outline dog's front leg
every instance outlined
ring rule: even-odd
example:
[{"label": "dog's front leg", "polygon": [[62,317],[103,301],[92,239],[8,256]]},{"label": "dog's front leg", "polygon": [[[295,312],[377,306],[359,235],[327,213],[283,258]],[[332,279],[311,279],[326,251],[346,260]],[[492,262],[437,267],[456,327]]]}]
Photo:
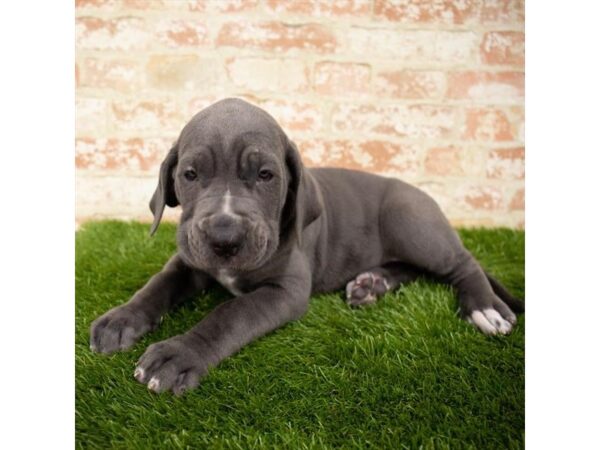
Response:
[{"label": "dog's front leg", "polygon": [[296,282],[283,285],[275,282],[221,304],[188,332],[149,346],[139,361],[134,375],[139,382],[147,384],[149,389],[158,392],[170,390],[178,394],[197,385],[200,378],[206,374],[209,367],[214,367],[221,361],[255,339],[303,315],[307,309],[310,287]]},{"label": "dog's front leg", "polygon": [[179,256],[175,255],[168,261],[163,270],[152,277],[144,287],[135,293],[133,297],[126,303],[110,310],[98,318],[91,324],[90,341],[90,347],[93,351],[108,353],[129,348],[145,334],[157,327],[163,315],[174,306],[186,298],[207,287],[210,280],[209,276],[201,272],[194,271],[183,263]]}]

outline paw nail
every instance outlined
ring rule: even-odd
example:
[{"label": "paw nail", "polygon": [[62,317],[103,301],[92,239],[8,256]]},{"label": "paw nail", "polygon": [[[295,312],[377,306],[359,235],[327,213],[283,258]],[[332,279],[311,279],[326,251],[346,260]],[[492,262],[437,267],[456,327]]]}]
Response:
[{"label": "paw nail", "polygon": [[95,345],[91,344],[90,346],[90,350],[95,351],[97,351],[97,347]]},{"label": "paw nail", "polygon": [[150,381],[147,386],[148,386],[148,389],[153,390],[157,390],[159,386],[159,381],[156,377],[152,377]]},{"label": "paw nail", "polygon": [[143,379],[144,377],[144,370],[141,368],[136,368],[136,369],[134,373],[134,377],[139,380]]}]

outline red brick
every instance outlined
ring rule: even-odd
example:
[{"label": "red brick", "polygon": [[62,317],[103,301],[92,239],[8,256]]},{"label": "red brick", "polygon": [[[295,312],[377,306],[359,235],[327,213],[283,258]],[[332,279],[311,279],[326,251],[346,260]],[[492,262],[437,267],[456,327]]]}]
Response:
[{"label": "red brick", "polygon": [[525,110],[523,105],[519,106],[511,106],[508,110],[509,118],[511,122],[512,126],[515,131],[515,138],[517,141],[524,142],[525,140]]},{"label": "red brick", "polygon": [[491,151],[486,166],[486,173],[488,178],[501,179],[523,179],[525,174],[525,150],[522,146],[518,148],[498,149]]},{"label": "red brick", "polygon": [[371,58],[391,58],[402,61],[403,65],[409,63],[431,64],[449,64],[453,65],[475,63],[480,43],[480,39],[477,34],[471,31],[408,30],[402,29],[374,28],[352,27],[344,37],[348,53],[363,57],[367,55]]},{"label": "red brick", "polygon": [[270,12],[278,14],[284,13],[293,14],[308,15],[312,17],[358,16],[359,15],[368,15],[370,12],[370,0],[267,0],[267,7]]},{"label": "red brick", "polygon": [[519,189],[514,195],[511,201],[510,206],[510,210],[515,211],[524,211],[525,209],[525,193],[524,189]]},{"label": "red brick", "polygon": [[363,165],[364,169],[373,171],[390,173],[391,172],[416,173],[419,167],[418,154],[416,147],[406,144],[400,144],[377,140],[373,140],[360,143],[360,149],[372,158],[367,165]]},{"label": "red brick", "polygon": [[524,6],[524,0],[484,0],[481,9],[481,22],[485,24],[520,25],[518,24],[523,24],[525,15]]},{"label": "red brick", "polygon": [[525,78],[523,72],[483,72],[470,71],[466,72],[457,72],[448,74],[448,84],[447,97],[453,99],[469,99],[487,103],[502,103],[513,102],[522,103],[524,96],[524,84]]},{"label": "red brick", "polygon": [[117,4],[117,0],[75,0],[75,8],[98,8],[113,7]]},{"label": "red brick", "polygon": [[76,8],[103,9],[107,11],[124,10],[130,9],[135,10],[179,10],[183,0],[75,0],[75,4]]},{"label": "red brick", "polygon": [[472,186],[466,190],[464,197],[464,201],[468,207],[478,210],[497,210],[502,208],[503,204],[501,192],[497,188],[486,186]]},{"label": "red brick", "polygon": [[466,112],[466,124],[464,130],[463,137],[468,140],[489,141],[509,141],[514,139],[514,133],[510,122],[505,112],[497,109],[489,108],[482,108],[480,109],[468,109]]},{"label": "red brick", "polygon": [[186,47],[197,47],[209,43],[207,27],[202,23],[196,20],[178,19],[166,19],[160,21],[156,26],[156,36],[161,43],[171,48]]},{"label": "red brick", "polygon": [[406,144],[400,144],[378,140],[361,141],[339,140],[300,140],[296,141],[305,162],[308,166],[314,166],[318,167],[327,166],[364,170],[381,173],[391,173],[414,174],[418,172],[419,165],[418,152],[415,146]]},{"label": "red brick", "polygon": [[177,9],[180,0],[121,0],[122,6],[125,8],[141,10],[171,9]]},{"label": "red brick", "polygon": [[226,68],[229,79],[235,86],[254,91],[272,91],[285,92],[306,91],[309,85],[309,70],[303,61],[296,59],[273,58],[245,57],[243,58],[231,58],[226,61]]},{"label": "red brick", "polygon": [[321,94],[330,95],[363,94],[368,94],[369,90],[370,70],[370,66],[365,64],[343,63],[325,61],[315,64],[314,83],[315,91]]},{"label": "red brick", "polygon": [[120,17],[113,19],[104,19],[93,17],[80,17],[76,19],[76,45],[78,49],[87,50],[142,50],[147,48],[151,41],[151,33],[147,30],[146,25],[143,19],[135,17]]},{"label": "red brick", "polygon": [[396,71],[383,71],[377,74],[374,80],[374,89],[375,93],[385,97],[389,97],[409,99],[435,99],[440,97],[444,94],[445,80],[444,72],[437,71],[394,70]]},{"label": "red brick", "polygon": [[525,59],[525,38],[524,33],[518,32],[502,31],[488,32],[484,36],[480,49],[482,61],[487,64],[494,65],[513,65],[523,67]]},{"label": "red brick", "polygon": [[145,75],[137,63],[131,60],[87,58],[83,62],[83,74],[81,78],[81,86],[93,88],[102,88],[125,92],[137,91],[143,86]]},{"label": "red brick", "polygon": [[234,12],[249,11],[255,8],[258,4],[258,0],[220,0],[213,3],[214,7],[220,12],[226,13],[230,12]]},{"label": "red brick", "polygon": [[136,172],[158,173],[159,166],[169,148],[171,141],[162,138],[150,139],[133,138],[129,139],[104,139],[83,138],[76,139],[75,152],[77,169],[101,171],[123,171],[127,173]]},{"label": "red brick", "polygon": [[321,129],[322,125],[322,114],[318,106],[303,102],[295,101],[273,100],[269,99],[263,100],[253,100],[248,97],[248,101],[256,104],[265,110],[275,118],[285,131],[317,131]]},{"label": "red brick", "polygon": [[437,147],[429,149],[425,158],[425,172],[429,175],[454,176],[463,175],[464,173],[462,157],[462,153],[460,149],[452,146],[448,147]]},{"label": "red brick", "polygon": [[185,120],[190,119],[182,117],[180,109],[177,105],[169,101],[128,101],[125,100],[112,103],[112,122],[115,128],[121,131],[153,131],[163,136],[172,135],[176,135],[184,124]]},{"label": "red brick", "polygon": [[340,105],[334,108],[332,116],[332,123],[334,131],[345,131],[367,133],[371,133],[420,139],[425,138],[453,138],[458,118],[458,111],[451,107],[428,105],[395,105],[385,106],[363,105]]},{"label": "red brick", "polygon": [[154,55],[149,59],[146,69],[149,85],[154,88],[172,91],[196,90],[213,86],[215,82],[215,69],[216,63],[210,59],[202,59],[196,55]]},{"label": "red brick", "polygon": [[230,22],[223,25],[217,38],[217,46],[249,47],[275,51],[304,50],[310,50],[323,53],[333,51],[336,47],[336,41],[334,35],[324,26],[316,24],[290,25],[278,22],[262,22],[258,23],[242,22]]},{"label": "red brick", "polygon": [[451,0],[438,0],[434,1],[428,0],[375,0],[374,5],[374,13],[375,17],[382,17],[389,20],[405,23],[423,23],[446,24],[462,24],[468,22],[472,22],[477,19],[478,7],[478,1],[474,0],[465,0],[461,1]]}]

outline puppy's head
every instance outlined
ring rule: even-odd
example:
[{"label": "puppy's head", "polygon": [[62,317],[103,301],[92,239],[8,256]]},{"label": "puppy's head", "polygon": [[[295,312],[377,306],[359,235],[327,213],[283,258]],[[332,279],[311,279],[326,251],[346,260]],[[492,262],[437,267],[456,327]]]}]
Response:
[{"label": "puppy's head", "polygon": [[282,242],[299,235],[299,230],[312,213],[308,212],[303,200],[308,194],[303,186],[306,179],[298,151],[272,117],[262,110],[239,99],[225,99],[201,111],[184,127],[177,141],[161,165],[158,185],[150,203],[154,218],[151,233],[158,227],[165,206],[182,205],[181,221],[178,231],[178,244],[182,255],[188,263],[201,270],[219,269],[251,270],[261,266],[276,252]]}]

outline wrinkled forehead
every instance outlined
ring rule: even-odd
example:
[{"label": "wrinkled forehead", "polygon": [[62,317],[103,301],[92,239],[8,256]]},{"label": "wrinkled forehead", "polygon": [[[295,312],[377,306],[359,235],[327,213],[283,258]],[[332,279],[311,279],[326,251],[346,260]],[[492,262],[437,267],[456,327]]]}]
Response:
[{"label": "wrinkled forehead", "polygon": [[282,130],[270,116],[258,108],[246,109],[222,108],[214,110],[205,110],[195,116],[184,128],[179,139],[180,154],[192,149],[207,147],[218,153],[224,154],[231,153],[237,153],[249,147],[260,149],[261,152],[272,153],[279,157],[283,157],[284,137]]}]

